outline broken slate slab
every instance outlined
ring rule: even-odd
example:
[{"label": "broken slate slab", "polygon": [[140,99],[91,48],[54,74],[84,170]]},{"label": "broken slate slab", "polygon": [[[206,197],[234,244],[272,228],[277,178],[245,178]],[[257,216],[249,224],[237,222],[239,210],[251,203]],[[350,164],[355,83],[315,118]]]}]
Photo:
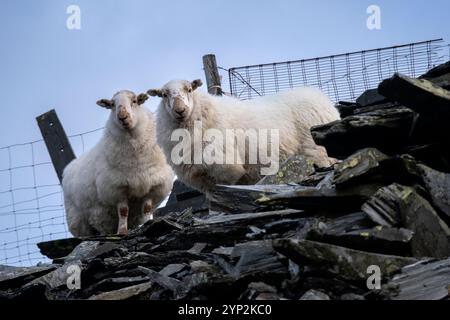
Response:
[{"label": "broken slate slab", "polygon": [[263,196],[255,201],[258,205],[273,206],[282,206],[295,209],[308,211],[309,210],[318,211],[316,210],[339,212],[352,212],[359,211],[361,206],[380,186],[375,184],[361,184],[355,187],[344,188],[340,189],[333,187],[308,187],[298,186],[294,191],[290,192]]},{"label": "broken slate slab", "polygon": [[256,185],[269,185],[273,184],[276,185],[294,183],[299,183],[306,177],[313,173],[314,173],[314,163],[305,159],[302,155],[294,155],[281,164],[279,171],[274,175],[266,176],[259,181]]},{"label": "broken slate slab", "polygon": [[324,268],[329,272],[343,279],[365,281],[368,276],[367,271],[369,266],[376,265],[380,267],[382,277],[385,278],[400,270],[404,266],[411,264],[417,261],[416,259],[390,255],[376,254],[323,243],[306,240],[280,239],[273,240],[273,248],[300,265],[304,265],[310,262],[314,263]]},{"label": "broken slate slab", "polygon": [[31,281],[56,269],[59,265],[42,265],[44,266],[26,267],[0,266],[0,290],[13,289],[22,286],[22,285]]},{"label": "broken slate slab", "polygon": [[91,252],[98,248],[101,244],[99,241],[83,241],[73,249],[73,250],[70,254],[63,258],[55,259],[55,262],[58,262],[67,263],[72,261],[83,260],[89,256]]},{"label": "broken slate slab", "polygon": [[430,80],[431,80],[434,78],[435,78],[448,74],[450,74],[450,61],[447,62],[439,65],[433,68],[419,78],[422,78]]},{"label": "broken slate slab", "polygon": [[150,280],[151,281],[156,283],[162,287],[175,293],[177,293],[180,289],[181,291],[181,281],[177,280],[177,279],[166,276],[151,269],[139,266],[138,268],[145,274]]},{"label": "broken slate slab", "polygon": [[229,215],[223,214],[213,216],[209,218],[203,219],[196,219],[195,225],[202,225],[219,224],[233,222],[246,222],[249,224],[255,221],[262,221],[267,220],[289,218],[301,218],[303,211],[299,210],[289,209],[284,210],[263,212],[259,213],[246,213]]},{"label": "broken slate slab", "polygon": [[377,91],[379,90],[375,88],[376,89],[371,89],[367,90],[357,98],[356,102],[360,107],[364,107],[385,103],[387,99]]},{"label": "broken slate slab", "polygon": [[402,190],[403,198],[399,199],[399,204],[400,212],[404,226],[415,233],[411,241],[412,252],[415,257],[426,257],[445,258],[450,256],[450,228],[439,216],[429,202],[417,193],[413,188],[409,187],[399,186]]},{"label": "broken slate slab", "polygon": [[427,260],[403,267],[399,274],[395,275],[389,282],[382,286],[382,291],[387,299],[400,300],[437,300],[448,299],[450,296],[450,258],[448,259],[435,261],[431,260]]},{"label": "broken slate slab", "polygon": [[353,249],[384,254],[404,256],[411,256],[410,243],[414,233],[410,230],[402,228],[391,228],[379,226],[374,226],[373,222],[363,213],[355,213],[319,223],[308,235],[307,239],[338,245]]},{"label": "broken slate slab", "polygon": [[187,252],[195,254],[199,254],[207,247],[207,243],[195,243],[193,247],[187,251]]},{"label": "broken slate slab", "polygon": [[414,79],[404,75],[397,73],[391,78],[383,81],[379,86],[379,92],[390,99],[397,101],[419,113],[422,115],[426,115],[432,113],[439,113],[442,118],[447,120],[450,115],[450,91],[444,89],[434,84],[430,81],[423,79]]},{"label": "broken slate slab", "polygon": [[368,201],[362,206],[362,210],[377,224],[388,227],[397,226],[403,226],[411,231],[415,234],[411,240],[412,254],[417,257],[435,257],[440,258],[450,256],[450,229],[437,213],[427,200],[421,197],[413,188],[394,183],[395,184],[382,188]]},{"label": "broken slate slab", "polygon": [[283,299],[277,294],[277,290],[274,287],[267,284],[263,282],[251,282],[248,286],[246,291],[242,294],[239,300],[278,300]]},{"label": "broken slate slab", "polygon": [[42,255],[49,257],[47,258],[53,259],[62,258],[70,254],[83,240],[78,238],[68,238],[66,239],[61,239],[38,243],[37,245],[39,248]]},{"label": "broken slate slab", "polygon": [[125,300],[134,298],[137,299],[142,295],[152,290],[153,285],[152,281],[139,284],[107,292],[100,293],[96,295],[89,297],[88,300]]},{"label": "broken slate slab", "polygon": [[130,239],[136,236],[144,236],[149,239],[155,239],[159,237],[177,230],[182,230],[183,226],[176,222],[172,221],[167,218],[163,217],[161,218],[157,218],[148,221],[143,225],[137,229],[133,230],[130,234],[125,237],[125,239]]},{"label": "broken slate slab", "polygon": [[376,224],[387,227],[395,227],[401,225],[401,219],[399,205],[399,200],[406,196],[404,188],[397,184],[392,184],[378,190],[361,208]]},{"label": "broken slate slab", "polygon": [[161,270],[160,269],[159,273],[165,276],[169,277],[178,273],[187,268],[187,265],[185,264],[170,264],[166,266]]},{"label": "broken slate slab", "polygon": [[322,292],[317,290],[311,289],[312,290],[308,290],[300,299],[301,300],[330,300],[330,297],[326,294]]},{"label": "broken slate slab", "polygon": [[229,185],[231,186],[223,185],[217,185],[212,199],[210,205],[210,212],[218,212],[232,214],[246,213],[262,211],[267,211],[270,209],[265,209],[256,203],[254,201],[264,195],[292,191],[297,187],[290,185]]},{"label": "broken slate slab", "polygon": [[422,172],[422,177],[423,183],[425,187],[429,193],[432,199],[433,204],[440,209],[442,213],[446,216],[447,221],[450,221],[450,174],[440,172],[426,166],[419,164],[418,166]]},{"label": "broken slate slab", "polygon": [[286,259],[283,257],[278,255],[272,245],[272,241],[262,240],[258,241],[252,241],[239,244],[234,247],[231,256],[232,259],[238,261],[235,265],[227,263],[222,259],[218,258],[217,261],[222,268],[231,276],[236,279],[249,276],[255,277],[264,278],[264,275],[268,277],[273,277],[272,280],[280,276],[286,276],[289,272]]},{"label": "broken slate slab", "polygon": [[82,273],[83,267],[81,261],[77,260],[75,261],[71,261],[48,273],[26,284],[22,289],[26,289],[29,287],[37,285],[42,285],[50,289],[54,289],[62,286],[66,286],[69,276],[78,271],[74,270],[77,269]]},{"label": "broken slate slab", "polygon": [[364,177],[373,173],[380,167],[380,163],[390,158],[383,153],[374,148],[367,148],[359,151],[349,157],[341,162],[335,165],[334,169],[333,183],[337,185],[354,182]]},{"label": "broken slate slab", "polygon": [[392,153],[402,149],[407,145],[410,139],[411,130],[416,121],[417,115],[414,111],[404,107],[382,109],[357,115],[350,116],[341,120],[318,126],[312,127],[311,132],[315,142],[320,145],[325,147],[329,156],[334,158],[343,159],[361,149],[372,147],[386,153]]}]

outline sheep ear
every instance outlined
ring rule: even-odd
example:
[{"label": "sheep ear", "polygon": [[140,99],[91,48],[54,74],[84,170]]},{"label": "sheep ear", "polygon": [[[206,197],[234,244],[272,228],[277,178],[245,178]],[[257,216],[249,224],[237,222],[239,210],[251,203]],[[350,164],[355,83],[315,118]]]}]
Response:
[{"label": "sheep ear", "polygon": [[200,79],[197,79],[193,81],[192,80],[191,85],[193,90],[195,90],[199,87],[202,86],[203,83],[202,82]]},{"label": "sheep ear", "polygon": [[148,98],[148,95],[144,93],[142,93],[137,96],[137,101],[138,105],[140,105],[144,103]]},{"label": "sheep ear", "polygon": [[156,97],[154,96],[162,97],[162,91],[159,89],[151,89],[147,91],[147,94],[150,96]]},{"label": "sheep ear", "polygon": [[114,102],[112,100],[106,99],[103,99],[99,100],[95,103],[98,105],[105,108],[110,109],[114,106]]}]

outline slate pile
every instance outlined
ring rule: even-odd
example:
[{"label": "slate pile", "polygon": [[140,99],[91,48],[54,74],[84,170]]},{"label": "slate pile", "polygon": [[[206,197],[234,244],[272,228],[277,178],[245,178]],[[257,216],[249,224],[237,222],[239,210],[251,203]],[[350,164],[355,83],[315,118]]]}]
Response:
[{"label": "slate pile", "polygon": [[[367,91],[353,103],[341,102],[338,106],[342,120],[311,129],[315,141],[326,148],[330,156],[340,159],[332,168],[317,168],[300,156],[294,156],[283,163],[277,175],[265,178],[256,185],[244,186],[218,186],[211,202],[200,193],[176,181],[167,205],[155,214],[155,219],[123,236],[63,239],[39,244],[42,253],[54,262],[29,268],[0,266],[0,299],[56,299],[123,300],[127,299],[236,300],[401,300],[417,299],[450,300],[450,130],[450,62],[431,70],[420,78],[414,79],[398,74],[382,82],[377,89]],[[70,277],[79,271],[79,283]]]}]

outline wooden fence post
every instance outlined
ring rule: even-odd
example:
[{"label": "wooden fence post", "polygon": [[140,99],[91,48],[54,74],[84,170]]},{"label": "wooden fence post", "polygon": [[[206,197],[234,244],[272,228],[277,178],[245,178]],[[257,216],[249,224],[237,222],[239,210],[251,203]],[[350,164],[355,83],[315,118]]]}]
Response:
[{"label": "wooden fence post", "polygon": [[72,160],[76,158],[70,143],[54,109],[52,109],[36,118],[39,127],[49,153],[54,167],[61,184],[62,181],[62,174],[64,169]]},{"label": "wooden fence post", "polygon": [[209,93],[215,95],[222,95],[223,92],[221,86],[221,81],[217,66],[216,59],[215,55],[213,54],[203,55],[203,62],[206,79]]}]

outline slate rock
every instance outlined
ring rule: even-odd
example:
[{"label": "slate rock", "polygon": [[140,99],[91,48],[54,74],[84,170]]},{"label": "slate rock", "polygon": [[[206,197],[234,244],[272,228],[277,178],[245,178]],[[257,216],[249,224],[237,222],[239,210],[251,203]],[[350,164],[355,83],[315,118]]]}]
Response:
[{"label": "slate rock", "polygon": [[197,219],[195,225],[209,225],[213,224],[234,223],[245,223],[248,225],[252,223],[259,223],[271,220],[277,219],[297,217],[302,217],[302,210],[286,209],[287,210],[271,211],[256,213],[247,213],[228,215],[222,214],[218,215],[205,219]]},{"label": "slate rock", "polygon": [[64,286],[65,288],[67,285],[67,281],[69,277],[72,273],[67,269],[77,267],[81,272],[80,277],[83,269],[83,266],[80,260],[75,260],[69,262],[50,272],[40,277],[35,279],[24,286],[23,289],[25,289],[30,286],[37,285],[39,284],[44,286],[49,289],[53,289]]},{"label": "slate rock", "polygon": [[311,289],[312,290],[307,291],[300,299],[301,300],[330,300],[330,297],[326,294],[320,291]]},{"label": "slate rock", "polygon": [[237,278],[248,275],[256,275],[260,276],[269,274],[274,278],[276,274],[281,275],[286,275],[288,272],[287,265],[283,260],[283,258],[278,256],[275,250],[273,249],[271,241],[256,241],[252,242],[249,242],[236,246],[232,253],[231,257],[240,257],[234,268],[232,275]]},{"label": "slate rock", "polygon": [[281,164],[278,172],[274,175],[266,176],[259,181],[256,185],[269,185],[274,184],[278,185],[282,184],[297,183],[301,182],[304,178],[308,176],[314,172],[314,166],[313,162],[306,160],[303,156],[299,155],[294,155]]},{"label": "slate rock", "polygon": [[70,238],[66,239],[54,240],[51,241],[43,242],[36,244],[39,248],[41,253],[51,259],[63,258],[71,253],[83,240],[78,238]]},{"label": "slate rock", "polygon": [[233,214],[247,213],[263,211],[270,211],[270,208],[265,208],[254,201],[265,195],[291,191],[295,190],[295,186],[289,185],[235,185],[229,186],[221,185],[217,185],[210,204],[210,213],[218,212],[222,213]]},{"label": "slate rock", "polygon": [[423,183],[430,195],[433,203],[445,216],[447,221],[450,221],[450,174],[440,172],[426,166],[420,164],[417,166],[421,169]]},{"label": "slate rock", "polygon": [[397,101],[423,115],[434,113],[439,113],[444,121],[450,116],[450,91],[444,89],[425,79],[413,79],[407,76],[397,73],[391,78],[383,81],[378,88],[380,93],[392,100]]},{"label": "slate rock", "polygon": [[341,162],[336,164],[334,170],[333,183],[337,185],[348,183],[363,178],[367,175],[372,173],[376,171],[376,169],[380,167],[380,163],[388,159],[389,157],[376,149],[372,148],[367,148],[359,151],[349,157]]},{"label": "slate rock", "polygon": [[371,89],[367,90],[356,99],[356,102],[359,106],[364,107],[371,106],[376,104],[380,104],[386,102],[386,97],[385,97],[378,92],[378,89]]},{"label": "slate rock", "polygon": [[379,226],[374,226],[373,222],[363,213],[356,213],[321,222],[309,233],[307,239],[343,246],[348,248],[370,252],[393,255],[407,256],[411,255],[411,240],[414,233],[410,230],[402,228],[390,228]]},{"label": "slate rock", "polygon": [[317,144],[325,147],[329,156],[334,158],[343,159],[361,149],[372,147],[386,153],[391,153],[403,148],[407,145],[411,135],[411,130],[416,121],[417,114],[413,111],[404,107],[389,109],[382,109],[358,115],[354,115],[328,124],[312,127],[311,132],[314,140]]},{"label": "slate rock", "polygon": [[323,243],[306,240],[278,239],[273,242],[274,249],[285,255],[290,259],[300,265],[304,265],[310,262],[316,263],[326,268],[330,273],[334,274],[343,279],[357,281],[364,281],[368,278],[367,268],[372,265],[376,265],[380,267],[383,279],[400,270],[404,266],[416,262],[416,259],[396,256],[371,253]]},{"label": "slate rock", "polygon": [[400,212],[404,226],[415,233],[411,241],[413,255],[417,257],[429,257],[444,258],[450,256],[450,228],[439,216],[427,200],[426,200],[413,189],[409,187],[399,187],[403,189],[403,197],[400,201]]},{"label": "slate rock", "polygon": [[386,298],[396,300],[437,300],[448,299],[450,296],[450,259],[436,261],[430,260],[426,260],[410,265],[404,267],[399,274],[395,275],[389,282],[382,286],[382,291]]},{"label": "slate rock", "polygon": [[366,300],[366,298],[364,296],[356,294],[350,293],[345,293],[347,294],[343,294],[340,298],[340,300],[354,301],[359,300]]},{"label": "slate rock", "polygon": [[171,193],[168,199],[167,204],[169,206],[185,200],[197,197],[202,195],[202,193],[188,186],[179,180],[178,179],[174,181]]},{"label": "slate rock", "polygon": [[153,286],[153,282],[147,282],[139,284],[107,292],[100,293],[92,296],[87,299],[89,300],[119,300],[138,299],[142,295],[146,293],[151,290]]},{"label": "slate rock", "polygon": [[0,290],[13,289],[22,286],[22,285],[50,272],[58,267],[57,265],[41,265],[43,266],[27,267],[1,266],[0,267]]},{"label": "slate rock", "polygon": [[248,286],[247,290],[242,294],[239,300],[281,300],[282,298],[277,292],[276,288],[267,284],[263,282],[251,282]]},{"label": "slate rock", "polygon": [[106,292],[117,290],[147,282],[149,282],[149,278],[145,276],[127,276],[125,277],[119,277],[107,278],[96,283],[89,287],[84,289],[82,293],[77,294],[73,294],[74,299],[78,298],[79,299],[83,299]]},{"label": "slate rock", "polygon": [[377,224],[387,227],[396,227],[401,225],[402,218],[401,220],[399,204],[402,198],[406,197],[408,191],[398,184],[393,184],[380,189],[360,208]]},{"label": "slate rock", "polygon": [[431,80],[434,78],[435,78],[448,74],[450,74],[450,61],[447,62],[442,64],[441,64],[431,69],[419,78],[422,78],[430,80]]},{"label": "slate rock", "polygon": [[82,260],[88,257],[92,251],[98,248],[101,244],[99,241],[83,241],[73,249],[71,253],[65,257],[57,259],[54,260],[58,262],[60,261],[63,263],[69,263],[67,262]]},{"label": "slate rock", "polygon": [[359,210],[361,205],[380,187],[375,184],[370,184],[366,185],[359,185],[353,188],[338,189],[333,187],[308,187],[298,186],[294,191],[290,192],[263,196],[255,201],[258,205],[273,206],[282,206],[295,209],[309,211],[314,211],[354,212]]},{"label": "slate rock", "polygon": [[178,273],[187,268],[187,265],[185,264],[170,264],[166,266],[161,270],[158,272],[161,274],[169,277]]}]

